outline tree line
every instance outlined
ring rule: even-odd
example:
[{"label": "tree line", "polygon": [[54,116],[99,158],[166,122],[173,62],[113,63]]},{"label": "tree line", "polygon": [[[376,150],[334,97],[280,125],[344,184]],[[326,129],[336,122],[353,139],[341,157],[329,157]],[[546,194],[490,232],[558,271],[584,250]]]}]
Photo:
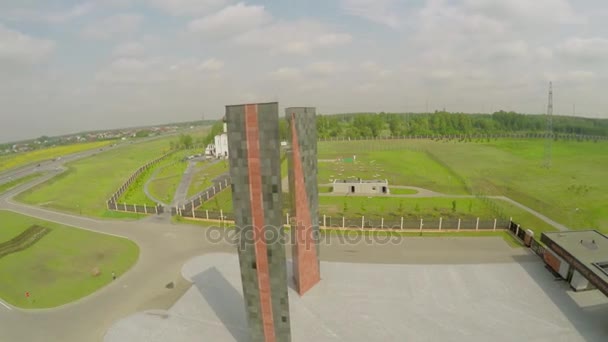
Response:
[{"label": "tree line", "polygon": [[[492,114],[474,114],[439,112],[427,114],[366,113],[330,115],[317,115],[317,133],[319,138],[370,138],[396,136],[421,135],[461,135],[500,134],[517,132],[534,133],[547,133],[547,120],[545,115],[531,115],[500,111]],[[608,120],[575,117],[553,116],[552,131],[557,134],[570,134],[600,136],[608,136]]]},{"label": "tree line", "polygon": [[[547,132],[547,117],[543,115],[535,115],[501,111],[490,114],[477,114],[455,113],[438,111],[434,113],[358,113],[323,115],[317,115],[317,136],[322,139],[333,138],[377,138],[395,136],[422,135],[480,135],[514,133],[537,133],[541,134]],[[594,136],[608,136],[608,119],[586,118],[579,117],[553,116],[552,123],[552,131],[556,134],[568,134]],[[209,133],[203,140],[205,145],[213,143],[214,136],[221,133],[223,129],[223,123],[219,120],[212,127]],[[288,126],[285,119],[281,118],[279,122],[279,134],[281,140],[286,140],[288,136]]]}]

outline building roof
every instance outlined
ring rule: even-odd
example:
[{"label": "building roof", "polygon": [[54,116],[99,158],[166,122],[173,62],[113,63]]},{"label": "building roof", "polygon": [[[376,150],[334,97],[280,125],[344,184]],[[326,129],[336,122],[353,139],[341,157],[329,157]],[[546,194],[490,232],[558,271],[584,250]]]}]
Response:
[{"label": "building roof", "polygon": [[[545,232],[541,236],[541,240],[548,247],[562,257],[570,258],[577,262],[589,270],[596,278],[604,283],[604,289],[608,288],[608,237],[600,232],[593,230],[588,230],[584,231]],[[572,264],[572,260],[567,261]]]},{"label": "building roof", "polygon": [[334,179],[333,183],[338,183],[355,184],[359,184],[363,183],[370,184],[370,183],[377,184],[388,184],[388,181],[386,180],[365,180],[361,179],[357,180],[337,180],[339,179],[335,180]]}]

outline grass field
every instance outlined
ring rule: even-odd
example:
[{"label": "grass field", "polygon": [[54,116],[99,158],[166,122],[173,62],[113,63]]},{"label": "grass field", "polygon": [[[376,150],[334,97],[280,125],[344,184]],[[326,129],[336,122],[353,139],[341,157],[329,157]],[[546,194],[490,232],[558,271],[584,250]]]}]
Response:
[{"label": "grass field", "polygon": [[180,151],[163,162],[158,166],[157,170],[159,170],[150,181],[148,189],[149,189],[151,195],[169,205],[173,200],[175,193],[188,166],[188,162],[182,160],[184,156],[192,153],[192,151]]},{"label": "grass field", "polygon": [[[549,217],[574,229],[586,229],[593,228],[608,232],[608,213],[605,209],[605,195],[608,191],[608,178],[605,171],[608,167],[607,142],[554,141],[552,148],[552,167],[548,169],[542,167],[545,141],[539,139],[529,140],[501,139],[496,141],[467,143],[449,142],[438,142],[426,140],[363,141],[319,143],[319,158],[323,159],[356,153],[358,162],[368,166],[373,159],[385,169],[389,184],[418,186],[440,192],[455,194],[465,192],[489,195],[504,195],[544,214]],[[323,168],[320,162],[319,182],[336,168],[331,162]],[[342,173],[357,176],[359,171],[352,166]],[[391,173],[403,170],[404,177],[393,177],[391,183]]]},{"label": "grass field", "polygon": [[[111,272],[113,271],[120,275],[126,272],[136,261],[140,252],[135,243],[125,239],[65,226],[5,211],[0,211],[0,242],[8,241],[33,225],[38,225],[52,229],[50,233],[45,236],[35,244],[25,250],[0,258],[0,298],[4,301],[20,308],[50,308],[74,301],[92,293],[112,281]],[[101,274],[97,276],[92,275],[93,268],[99,268]],[[25,298],[25,292],[29,292],[31,297]]]},{"label": "grass field", "polygon": [[26,203],[84,215],[100,217],[108,217],[106,206],[106,201],[131,174],[139,167],[147,162],[160,156],[168,151],[170,141],[175,139],[173,136],[129,145],[108,151],[68,164],[68,171],[42,184],[19,195],[17,199]]},{"label": "grass field", "polygon": [[37,172],[8,182],[1,184],[0,185],[0,194],[1,194],[18,186],[26,183],[42,176],[44,174],[40,172]]},{"label": "grass field", "polygon": [[19,167],[34,163],[52,159],[62,156],[92,149],[100,148],[114,143],[116,141],[100,141],[98,142],[82,143],[70,145],[60,146],[44,149],[2,156],[0,156],[0,172],[10,169]]},{"label": "grass field", "polygon": [[229,171],[229,164],[227,160],[220,160],[211,165],[208,161],[199,163],[194,170],[194,174],[190,186],[188,190],[188,197],[192,196],[200,192],[213,185],[213,179]]}]

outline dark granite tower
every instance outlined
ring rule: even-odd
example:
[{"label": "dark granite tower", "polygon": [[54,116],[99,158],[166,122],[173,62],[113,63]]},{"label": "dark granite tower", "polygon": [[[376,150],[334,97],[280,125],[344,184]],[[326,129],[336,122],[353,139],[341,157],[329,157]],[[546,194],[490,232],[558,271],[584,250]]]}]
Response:
[{"label": "dark granite tower", "polygon": [[230,170],[235,221],[239,239],[238,252],[245,305],[252,342],[271,341],[291,341],[286,262],[282,216],[279,126],[277,103],[267,103],[229,106],[226,107]]},{"label": "dark granite tower", "polygon": [[316,113],[315,108],[300,108],[286,108],[286,116],[288,123],[289,140],[291,147],[288,161],[289,179],[291,199],[292,255],[294,277],[297,291],[301,296],[316,285],[320,280],[319,243],[318,200],[317,171],[317,152]]}]

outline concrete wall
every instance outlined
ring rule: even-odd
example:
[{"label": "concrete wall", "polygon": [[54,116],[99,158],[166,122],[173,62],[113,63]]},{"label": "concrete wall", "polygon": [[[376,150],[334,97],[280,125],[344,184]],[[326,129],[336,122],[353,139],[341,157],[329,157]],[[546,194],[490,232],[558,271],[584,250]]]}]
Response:
[{"label": "concrete wall", "polygon": [[302,295],[312,288],[320,281],[318,204],[317,171],[316,110],[312,108],[286,108],[286,116],[288,123],[288,132],[291,149],[288,156],[288,166],[291,201],[291,210],[290,214],[293,219],[291,223],[292,231],[292,254],[294,277],[297,292]]},{"label": "concrete wall", "polygon": [[228,139],[227,134],[221,134],[214,137],[215,153],[215,157],[222,158],[227,156],[229,152],[228,145]]},{"label": "concrete wall", "polygon": [[226,106],[226,116],[231,180],[235,223],[239,241],[238,251],[243,291],[251,341],[290,341],[291,337],[287,283],[287,274],[282,221],[282,200],[278,111],[278,103]]},{"label": "concrete wall", "polygon": [[386,187],[387,193],[389,193],[388,186],[386,183],[359,183],[357,182],[349,183],[336,182],[332,184],[333,188],[332,192],[339,193],[352,193],[352,187],[355,186],[355,194],[359,193],[362,194],[383,194],[383,187]]},{"label": "concrete wall", "polygon": [[573,276],[571,281],[570,284],[574,290],[578,291],[587,290],[589,287],[589,281],[577,271],[576,270],[573,272]]}]

